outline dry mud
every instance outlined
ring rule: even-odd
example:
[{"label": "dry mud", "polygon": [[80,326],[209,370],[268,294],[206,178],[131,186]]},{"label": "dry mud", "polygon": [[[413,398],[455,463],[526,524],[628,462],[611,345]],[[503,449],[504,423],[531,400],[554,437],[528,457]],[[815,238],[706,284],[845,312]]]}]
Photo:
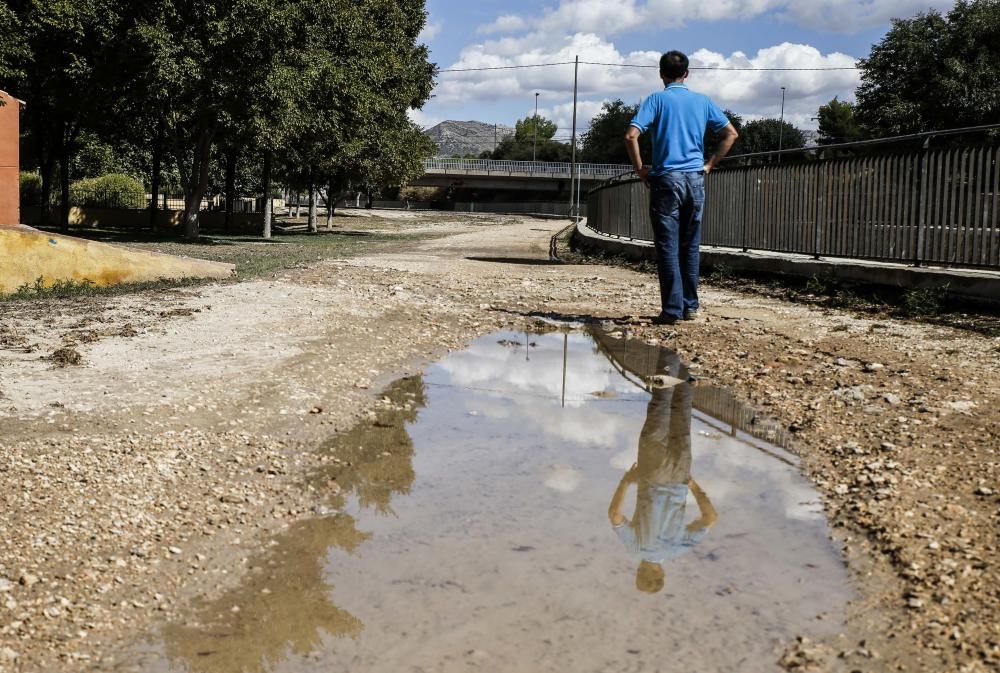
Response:
[{"label": "dry mud", "polygon": [[551,236],[567,224],[547,219],[471,220],[443,225],[450,235],[367,257],[328,261],[263,280],[127,296],[0,305],[0,671],[127,670],[121,654],[154,626],[183,617],[193,597],[217,594],[236,580],[246,559],[291,522],[312,515],[310,489],[296,485],[313,463],[317,444],[393,403],[379,394],[384,385],[480,335],[505,327],[520,328],[540,313],[566,319],[606,318],[636,337],[676,348],[701,377],[728,386],[791,430],[805,473],[825,496],[825,507],[845,550],[860,597],[851,607],[847,631],[824,642],[791,643],[781,665],[791,670],[896,671],[987,671],[1000,667],[1000,578],[998,574],[1000,341],[947,328],[855,316],[707,287],[700,321],[658,328],[644,320],[656,304],[655,279],[621,268],[546,264]]}]

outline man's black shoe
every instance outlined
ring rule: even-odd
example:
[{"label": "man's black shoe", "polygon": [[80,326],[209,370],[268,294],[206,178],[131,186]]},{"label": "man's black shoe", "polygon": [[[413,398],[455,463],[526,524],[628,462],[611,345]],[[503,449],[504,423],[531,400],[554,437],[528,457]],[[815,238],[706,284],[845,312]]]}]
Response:
[{"label": "man's black shoe", "polygon": [[683,316],[683,320],[688,321],[693,321],[697,320],[699,314],[697,310],[685,310]]},{"label": "man's black shoe", "polygon": [[652,319],[652,324],[657,325],[674,325],[678,322],[678,318],[674,316],[666,315],[660,315]]}]

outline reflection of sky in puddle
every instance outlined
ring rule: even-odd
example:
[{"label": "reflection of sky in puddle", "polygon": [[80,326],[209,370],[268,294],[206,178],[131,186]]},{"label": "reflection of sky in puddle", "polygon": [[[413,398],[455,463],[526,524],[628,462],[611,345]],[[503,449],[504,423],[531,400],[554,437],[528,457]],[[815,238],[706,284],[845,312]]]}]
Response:
[{"label": "reflection of sky in puddle", "polygon": [[[412,406],[336,438],[330,451],[345,462],[313,478],[315,485],[336,482],[341,495],[330,499],[342,514],[295,525],[251,566],[262,569],[221,600],[206,605],[194,624],[169,629],[161,646],[168,655],[147,664],[145,671],[462,671],[469,670],[608,671],[774,670],[781,647],[798,634],[836,632],[838,618],[816,622],[817,613],[839,613],[849,595],[844,569],[832,545],[814,493],[778,448],[767,447],[777,458],[733,436],[731,427],[697,410],[709,397],[694,395],[696,410],[684,437],[691,436],[690,473],[719,516],[698,544],[663,563],[664,585],[658,594],[637,592],[636,565],[609,523],[609,501],[629,467],[649,463],[649,437],[667,427],[649,420],[666,408],[615,369],[623,368],[635,382],[654,372],[687,376],[679,369],[665,372],[659,350],[573,333],[528,336],[508,333],[484,338],[428,369],[425,376],[395,385],[389,395]],[[686,524],[696,518],[704,503],[688,493]],[[624,515],[634,517],[636,485],[626,491]],[[683,398],[661,390],[653,398],[668,401],[673,414]],[[255,638],[256,630],[274,631],[277,618],[281,637]],[[234,619],[232,606],[245,606]],[[614,353],[615,366],[602,352]]]}]

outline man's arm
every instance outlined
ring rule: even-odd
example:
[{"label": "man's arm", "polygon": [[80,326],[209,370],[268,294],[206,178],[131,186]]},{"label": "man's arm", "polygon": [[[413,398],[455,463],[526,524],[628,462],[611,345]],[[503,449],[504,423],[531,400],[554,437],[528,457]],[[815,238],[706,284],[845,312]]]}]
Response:
[{"label": "man's arm", "polygon": [[645,185],[647,180],[649,169],[644,167],[643,165],[639,143],[640,131],[636,126],[629,126],[625,138],[625,142],[629,158],[635,171]]},{"label": "man's arm", "polygon": [[688,485],[695,498],[701,517],[687,526],[688,533],[692,533],[698,530],[710,528],[718,520],[718,514],[704,492],[692,477],[688,480]]},{"label": "man's arm", "polygon": [[709,174],[729,153],[739,136],[734,126],[731,123],[718,132],[720,139],[716,151],[710,159],[704,163],[704,173]]},{"label": "man's arm", "polygon": [[627,472],[623,476],[613,496],[608,511],[608,518],[612,525],[616,527],[624,524],[627,520],[622,511],[625,496],[629,485],[636,481],[637,473],[637,469],[635,465]]}]

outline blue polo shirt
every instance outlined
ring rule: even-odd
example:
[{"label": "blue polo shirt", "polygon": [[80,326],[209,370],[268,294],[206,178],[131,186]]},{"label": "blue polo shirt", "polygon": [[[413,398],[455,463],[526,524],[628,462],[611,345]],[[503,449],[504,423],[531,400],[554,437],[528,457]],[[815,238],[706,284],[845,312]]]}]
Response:
[{"label": "blue polo shirt", "polygon": [[667,86],[663,91],[652,94],[643,101],[631,124],[643,133],[652,132],[653,160],[650,175],[661,175],[673,171],[685,172],[702,171],[704,167],[704,134],[709,127],[716,133],[731,123],[726,116],[707,96],[690,91],[684,84],[675,83]]}]

